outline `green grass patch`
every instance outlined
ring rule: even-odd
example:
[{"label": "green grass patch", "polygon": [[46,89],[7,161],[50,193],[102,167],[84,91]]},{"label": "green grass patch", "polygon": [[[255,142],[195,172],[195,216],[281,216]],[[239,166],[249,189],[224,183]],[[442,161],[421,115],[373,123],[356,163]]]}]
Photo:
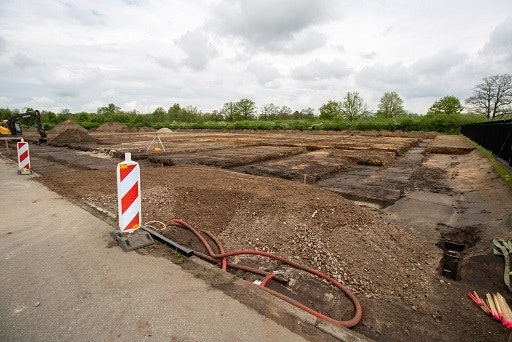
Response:
[{"label": "green grass patch", "polygon": [[481,146],[477,144],[475,144],[478,151],[483,155],[488,158],[494,168],[498,173],[501,178],[507,184],[510,189],[512,189],[512,173],[511,169],[505,166],[497,160],[495,156],[488,150]]}]

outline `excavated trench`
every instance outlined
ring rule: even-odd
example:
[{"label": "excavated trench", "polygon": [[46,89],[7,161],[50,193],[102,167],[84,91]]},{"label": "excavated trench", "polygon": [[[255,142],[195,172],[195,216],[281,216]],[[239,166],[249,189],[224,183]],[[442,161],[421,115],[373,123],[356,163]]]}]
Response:
[{"label": "excavated trench", "polygon": [[[481,274],[475,270],[489,269],[489,263],[497,261],[479,255],[473,256],[471,250],[481,239],[482,224],[478,225],[463,225],[449,226],[444,223],[446,218],[460,217],[461,223],[472,219],[463,217],[465,209],[460,208],[459,200],[452,200],[460,195],[447,184],[447,171],[441,168],[424,165],[427,158],[425,150],[431,140],[423,140],[420,144],[411,148],[388,167],[382,167],[370,165],[354,165],[328,179],[317,182],[320,187],[334,192],[361,205],[386,211],[394,207],[395,203],[405,201],[411,198],[420,198],[420,202],[415,202],[416,210],[420,209],[419,217],[426,210],[422,205],[427,205],[430,218],[428,224],[424,224],[422,219],[415,221],[412,231],[423,237],[428,236],[442,252],[439,268],[439,273],[443,276],[452,280],[461,281],[464,274],[464,281],[471,283],[479,280],[473,280],[476,274]],[[403,212],[412,208],[398,204],[396,209],[391,209],[397,217],[402,217],[402,221],[406,226],[409,216]]]},{"label": "excavated trench", "polygon": [[462,281],[462,270],[464,263],[464,259],[470,250],[480,239],[480,227],[474,226],[469,226],[456,228],[447,226],[439,222],[438,229],[441,233],[441,238],[437,245],[443,252],[443,256],[441,260],[439,270],[442,275],[448,278],[458,281]]}]

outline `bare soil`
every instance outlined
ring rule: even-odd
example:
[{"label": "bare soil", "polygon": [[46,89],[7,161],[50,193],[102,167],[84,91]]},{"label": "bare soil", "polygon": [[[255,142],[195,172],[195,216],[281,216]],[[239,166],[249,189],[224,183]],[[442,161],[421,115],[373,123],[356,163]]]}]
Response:
[{"label": "bare soil", "polygon": [[[363,307],[363,319],[352,330],[378,341],[453,341],[506,341],[510,333],[506,329],[486,316],[466,295],[474,289],[481,294],[500,291],[511,304],[512,297],[503,283],[503,259],[492,254],[492,238],[508,237],[512,222],[512,192],[499,178],[486,159],[463,137],[417,132],[298,132],[294,131],[262,132],[176,131],[158,135],[155,131],[129,132],[117,124],[91,132],[77,131],[65,141],[66,130],[49,132],[50,146],[31,145],[32,169],[39,174],[38,180],[53,190],[75,201],[113,213],[117,211],[115,169],[126,151],[141,163],[142,210],[143,222],[162,221],[165,227],[160,232],[179,243],[204,253],[204,249],[191,234],[171,223],[172,218],[180,218],[195,227],[215,234],[227,250],[252,249],[271,252],[326,273],[341,282],[356,294]],[[354,313],[350,302],[335,290],[288,267],[256,257],[239,257],[230,261],[284,274],[288,281],[286,286],[275,283],[268,285],[338,319],[349,319]],[[143,253],[161,254],[161,248],[149,247]],[[258,277],[237,271],[238,276],[254,280]],[[51,146],[53,140],[66,147]],[[29,131],[27,138],[38,138]],[[314,341],[315,333],[307,336]]]}]

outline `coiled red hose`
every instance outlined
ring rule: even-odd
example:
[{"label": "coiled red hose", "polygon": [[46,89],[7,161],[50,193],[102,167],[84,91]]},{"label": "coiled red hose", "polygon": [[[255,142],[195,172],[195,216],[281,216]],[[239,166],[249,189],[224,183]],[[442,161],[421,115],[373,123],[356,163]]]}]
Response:
[{"label": "coiled red hose", "polygon": [[[251,271],[256,270],[245,266],[229,264],[227,259],[232,256],[247,254],[248,255],[257,255],[271,258],[293,267],[314,275],[325,280],[334,286],[338,288],[350,299],[353,304],[355,311],[354,318],[344,321],[338,320],[323,314],[283,294],[266,287],[267,282],[274,278],[274,274],[258,270],[254,272],[261,275],[265,273],[265,278],[259,286],[260,288],[317,317],[335,324],[347,327],[352,327],[358,324],[362,317],[362,308],[358,300],[353,293],[339,282],[319,271],[309,267],[300,265],[294,262],[277,255],[263,251],[249,250],[240,250],[229,252],[225,252],[223,246],[214,235],[206,231],[199,231],[180,219],[173,219],[172,221],[181,226],[189,230],[197,236],[203,244],[207,250],[210,258],[216,261],[220,260],[222,269],[226,270],[227,266]],[[215,242],[219,250],[219,253],[215,253],[208,242],[201,233],[205,234]],[[194,252],[199,256],[203,254]],[[208,257],[206,254],[202,256]]]}]

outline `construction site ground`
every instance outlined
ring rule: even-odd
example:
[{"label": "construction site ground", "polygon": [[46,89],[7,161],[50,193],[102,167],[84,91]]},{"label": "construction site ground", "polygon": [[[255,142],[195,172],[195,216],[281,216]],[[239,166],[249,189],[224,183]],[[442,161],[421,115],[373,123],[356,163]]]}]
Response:
[{"label": "construction site ground", "polygon": [[[131,130],[121,125],[108,124],[89,132],[66,121],[48,132],[49,146],[30,145],[31,164],[39,182],[110,221],[117,212],[116,167],[127,151],[141,164],[142,220],[158,228],[161,234],[187,247],[206,253],[205,249],[191,234],[172,223],[172,218],[180,218],[196,228],[211,232],[222,242],[226,250],[252,249],[274,253],[332,276],[354,292],[363,306],[363,319],[351,330],[378,341],[450,341],[454,340],[507,341],[508,330],[484,314],[467,296],[469,290],[480,294],[500,292],[512,304],[512,297],[503,282],[503,258],[492,254],[492,238],[509,238],[512,225],[512,192],[500,178],[487,160],[463,136],[416,132],[234,131]],[[351,303],[339,290],[293,269],[259,257],[242,256],[229,261],[276,272],[287,280],[287,286],[273,283],[268,285],[338,320],[350,319],[354,313]],[[258,301],[257,296],[248,298],[224,283],[216,281],[213,275],[204,279],[250,306]],[[159,244],[139,249],[138,253],[162,256],[192,267]],[[273,319],[295,331],[294,323],[273,315]],[[231,271],[237,276],[253,281],[259,277],[239,271]],[[4,147],[2,153],[16,160],[15,146],[11,144],[9,154]],[[37,133],[29,131],[24,136],[29,141],[37,141]],[[306,338],[314,339],[315,333],[303,333]]]}]

